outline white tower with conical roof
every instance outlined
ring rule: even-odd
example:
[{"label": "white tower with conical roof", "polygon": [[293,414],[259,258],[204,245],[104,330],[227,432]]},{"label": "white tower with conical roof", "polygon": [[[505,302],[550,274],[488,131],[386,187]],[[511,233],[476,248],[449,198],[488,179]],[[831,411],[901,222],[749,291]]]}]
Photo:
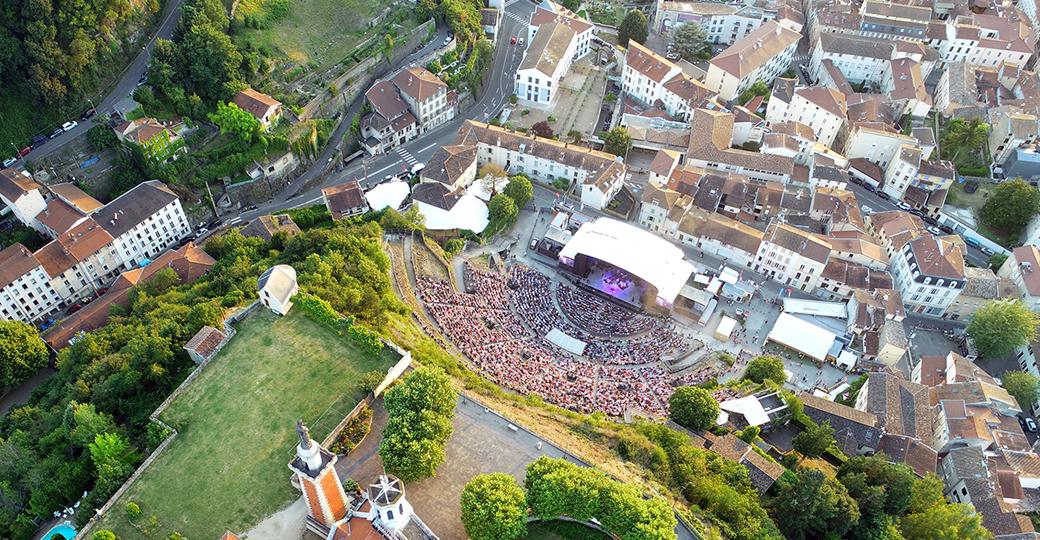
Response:
[{"label": "white tower with conical roof", "polygon": [[407,526],[414,513],[412,506],[406,499],[404,486],[402,481],[396,477],[388,474],[384,474],[368,487],[368,496],[373,508],[373,521],[378,521],[387,528],[393,531],[399,531]]}]

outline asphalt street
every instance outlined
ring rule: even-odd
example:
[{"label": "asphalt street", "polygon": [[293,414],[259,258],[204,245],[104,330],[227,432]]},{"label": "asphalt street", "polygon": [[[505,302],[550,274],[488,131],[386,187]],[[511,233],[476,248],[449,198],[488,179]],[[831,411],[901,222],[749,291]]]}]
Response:
[{"label": "asphalt street", "polygon": [[[141,77],[145,74],[150,58],[150,52],[157,38],[170,39],[180,19],[182,0],[169,0],[163,12],[159,28],[130,64],[125,68],[116,85],[100,102],[97,97],[92,98],[98,114],[90,121],[83,121],[75,128],[58,136],[32,151],[26,158],[31,159],[39,159],[59,150],[68,143],[87,132],[93,125],[94,121],[103,122],[113,110],[116,103],[133,93]],[[68,120],[78,120],[78,118],[69,118]]]}]

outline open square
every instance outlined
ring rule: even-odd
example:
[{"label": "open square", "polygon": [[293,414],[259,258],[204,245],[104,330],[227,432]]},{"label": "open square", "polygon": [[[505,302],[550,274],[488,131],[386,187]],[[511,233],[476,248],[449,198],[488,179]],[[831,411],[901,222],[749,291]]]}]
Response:
[{"label": "open square", "polygon": [[129,489],[96,529],[111,529],[122,539],[148,538],[125,518],[124,507],[130,500],[138,503],[144,512],[137,524],[145,524],[154,514],[159,523],[151,538],[164,538],[175,530],[188,538],[215,538],[226,530],[244,531],[300,496],[290,485],[287,464],[292,456],[296,421],[301,418],[311,426],[314,438],[321,441],[365,394],[359,386],[360,375],[373,370],[385,372],[395,360],[391,351],[374,357],[296,311],[281,319],[266,310],[260,310],[240,322],[238,333],[161,418],[179,431],[178,437]]}]

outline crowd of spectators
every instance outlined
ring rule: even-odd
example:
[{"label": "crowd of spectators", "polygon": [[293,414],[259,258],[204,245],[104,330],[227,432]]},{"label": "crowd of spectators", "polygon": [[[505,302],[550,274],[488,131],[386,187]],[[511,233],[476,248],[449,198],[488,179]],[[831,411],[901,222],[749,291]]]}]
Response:
[{"label": "crowd of spectators", "polygon": [[570,286],[560,285],[557,289],[557,298],[561,309],[568,318],[588,332],[600,336],[629,336],[647,332],[662,326],[664,322],[656,318],[627,309],[602,298]]},{"label": "crowd of spectators", "polygon": [[[553,283],[546,275],[518,265],[506,280],[498,274],[467,267],[466,293],[458,293],[447,282],[427,277],[418,279],[418,292],[428,311],[442,331],[490,380],[524,394],[533,393],[554,404],[579,412],[602,411],[613,416],[622,416],[626,410],[659,416],[666,415],[665,405],[673,390],[669,377],[657,364],[660,348],[683,345],[684,341],[663,321],[638,338],[630,340],[604,340],[591,336],[570,323],[560,312],[553,298]],[[576,356],[560,349],[544,338],[553,327],[591,341],[584,356]],[[660,340],[656,346],[649,340]]]}]

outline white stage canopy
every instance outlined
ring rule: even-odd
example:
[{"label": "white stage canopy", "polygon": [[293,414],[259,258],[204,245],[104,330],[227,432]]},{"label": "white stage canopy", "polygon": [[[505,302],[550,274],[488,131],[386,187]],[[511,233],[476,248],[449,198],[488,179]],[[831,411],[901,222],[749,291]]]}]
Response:
[{"label": "white stage canopy", "polygon": [[413,202],[425,219],[425,226],[427,230],[469,230],[475,233],[481,233],[489,224],[489,212],[486,204],[476,196],[467,194],[461,197],[449,211],[418,201]]},{"label": "white stage canopy", "polygon": [[821,327],[806,321],[788,313],[781,313],[769,334],[767,339],[807,355],[821,362],[825,361],[830,350],[837,336],[833,333]]},{"label": "white stage canopy", "polygon": [[664,239],[649,232],[613,219],[601,217],[594,221],[584,224],[560,252],[560,258],[573,260],[579,254],[584,254],[632,273],[657,288],[658,299],[671,305],[696,268],[684,258],[682,250]]},{"label": "white stage canopy", "polygon": [[799,314],[845,319],[847,318],[846,304],[841,302],[831,302],[815,300],[807,300],[788,298],[783,298],[783,311],[788,313]]},{"label": "white stage canopy", "polygon": [[386,208],[399,209],[404,200],[406,199],[410,191],[408,184],[402,181],[393,181],[378,185],[365,193],[365,197],[372,211],[378,211]]},{"label": "white stage canopy", "polygon": [[586,343],[563,332],[556,327],[548,333],[546,337],[550,342],[567,351],[579,356],[583,354],[587,344]]}]

